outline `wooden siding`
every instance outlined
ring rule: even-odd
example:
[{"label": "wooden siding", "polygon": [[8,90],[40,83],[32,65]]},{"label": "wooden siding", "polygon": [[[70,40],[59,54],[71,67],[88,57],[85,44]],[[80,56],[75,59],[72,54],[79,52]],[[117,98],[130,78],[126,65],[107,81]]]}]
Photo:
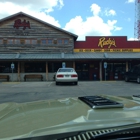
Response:
[{"label": "wooden siding", "polygon": [[[74,44],[74,37],[62,31],[58,30],[40,22],[28,17],[22,16],[18,16],[11,19],[9,19],[1,23],[0,24],[0,39],[4,42],[0,44],[0,52],[4,53],[5,52],[9,52],[32,53],[55,53],[61,53],[59,52],[71,53],[73,52]],[[26,28],[27,29],[23,30],[23,27],[19,27],[19,29],[14,28],[14,24],[16,19],[21,19],[21,21],[27,20],[26,21],[26,22],[30,21],[30,30],[27,26]],[[14,40],[19,39],[21,43],[17,44],[9,44],[8,41],[9,39],[13,39]],[[46,40],[48,39],[52,39],[52,44],[47,44],[43,45],[41,41],[44,39]],[[37,40],[37,43],[35,44],[25,44],[25,40],[28,40],[26,39],[33,40]],[[61,39],[68,39],[68,44],[58,44],[58,40]]]}]

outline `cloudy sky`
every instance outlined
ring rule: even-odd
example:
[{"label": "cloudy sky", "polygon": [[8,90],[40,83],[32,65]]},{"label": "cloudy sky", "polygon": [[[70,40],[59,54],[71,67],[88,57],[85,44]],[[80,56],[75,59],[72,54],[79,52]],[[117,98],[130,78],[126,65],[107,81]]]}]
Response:
[{"label": "cloudy sky", "polygon": [[56,26],[63,29],[78,35],[78,40],[85,40],[85,36],[127,36],[128,39],[132,39],[134,38],[134,34],[135,12],[135,0],[0,0],[0,19],[11,15],[17,13],[21,11],[40,19]]}]

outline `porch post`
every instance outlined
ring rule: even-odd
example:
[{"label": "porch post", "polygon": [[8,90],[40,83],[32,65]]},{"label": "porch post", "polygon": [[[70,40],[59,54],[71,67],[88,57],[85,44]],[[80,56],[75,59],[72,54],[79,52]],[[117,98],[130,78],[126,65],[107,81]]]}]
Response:
[{"label": "porch post", "polygon": [[75,61],[73,61],[73,67],[75,70]]},{"label": "porch post", "polygon": [[48,81],[48,62],[46,62],[46,81]]},{"label": "porch post", "polygon": [[126,63],[126,73],[128,70],[128,60]]},{"label": "porch post", "polygon": [[99,72],[100,80],[101,82],[102,80],[102,62],[101,60],[99,66],[100,70]]},{"label": "porch post", "polygon": [[20,81],[20,62],[18,62],[18,81]]}]

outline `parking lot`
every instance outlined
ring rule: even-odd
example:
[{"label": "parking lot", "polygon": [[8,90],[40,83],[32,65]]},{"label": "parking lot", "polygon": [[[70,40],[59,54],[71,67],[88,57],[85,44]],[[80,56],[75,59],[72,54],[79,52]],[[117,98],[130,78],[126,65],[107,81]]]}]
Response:
[{"label": "parking lot", "polygon": [[40,100],[55,99],[61,98],[74,97],[90,95],[98,95],[105,94],[127,96],[137,94],[135,95],[139,95],[140,93],[140,84],[138,84],[135,82],[129,82],[127,83],[123,81],[82,81],[77,84],[79,85],[69,84],[64,84],[58,85],[56,86],[54,81],[49,81],[51,82],[1,82],[0,85],[0,103],[9,102],[27,102]]}]

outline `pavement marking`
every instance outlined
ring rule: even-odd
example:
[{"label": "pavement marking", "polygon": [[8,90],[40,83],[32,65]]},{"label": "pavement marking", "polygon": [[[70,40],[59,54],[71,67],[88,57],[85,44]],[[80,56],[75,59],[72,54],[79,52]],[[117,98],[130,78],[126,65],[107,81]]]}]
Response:
[{"label": "pavement marking", "polygon": [[2,82],[2,84],[20,84],[20,82]]},{"label": "pavement marking", "polygon": [[53,82],[52,82],[47,86],[49,87]]},{"label": "pavement marking", "polygon": [[110,81],[99,81],[102,82],[118,82],[114,80]]}]

